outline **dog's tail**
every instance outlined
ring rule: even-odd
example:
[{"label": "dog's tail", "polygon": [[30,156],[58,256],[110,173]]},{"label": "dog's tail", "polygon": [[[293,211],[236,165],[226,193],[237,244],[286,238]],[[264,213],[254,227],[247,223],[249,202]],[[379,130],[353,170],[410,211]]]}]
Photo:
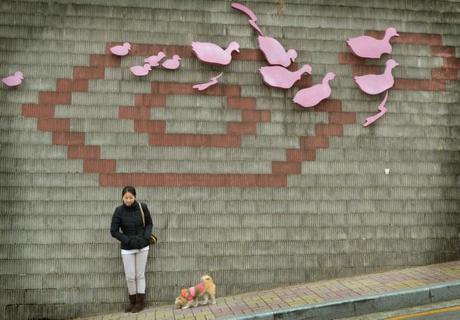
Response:
[{"label": "dog's tail", "polygon": [[206,281],[210,281],[213,282],[213,279],[208,275],[204,275],[201,277],[201,281],[206,282]]}]

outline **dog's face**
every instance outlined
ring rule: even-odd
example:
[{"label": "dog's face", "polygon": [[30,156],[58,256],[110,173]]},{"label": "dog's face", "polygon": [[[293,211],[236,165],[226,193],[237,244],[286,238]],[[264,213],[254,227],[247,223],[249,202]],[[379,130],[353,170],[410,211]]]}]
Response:
[{"label": "dog's face", "polygon": [[175,303],[176,308],[181,308],[186,305],[188,301],[181,295],[180,295],[176,298]]}]

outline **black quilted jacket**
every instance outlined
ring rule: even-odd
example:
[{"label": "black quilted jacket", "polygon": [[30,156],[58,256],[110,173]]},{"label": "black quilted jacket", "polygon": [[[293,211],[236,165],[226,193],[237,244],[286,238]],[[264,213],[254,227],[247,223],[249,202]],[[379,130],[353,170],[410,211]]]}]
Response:
[{"label": "black quilted jacket", "polygon": [[136,201],[130,206],[122,205],[116,208],[112,217],[110,232],[112,236],[121,242],[121,249],[129,250],[132,249],[140,249],[149,245],[148,241],[153,227],[151,216],[146,204],[142,204],[145,217],[145,229],[142,222],[141,212],[139,207],[139,203]]}]

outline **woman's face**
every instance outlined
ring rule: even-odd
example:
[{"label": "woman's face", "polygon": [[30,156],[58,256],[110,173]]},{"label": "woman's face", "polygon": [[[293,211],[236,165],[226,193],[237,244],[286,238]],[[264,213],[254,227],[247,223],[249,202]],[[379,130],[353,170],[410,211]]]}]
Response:
[{"label": "woman's face", "polygon": [[123,203],[127,206],[131,206],[135,200],[135,196],[129,192],[127,192],[123,195],[122,199]]}]

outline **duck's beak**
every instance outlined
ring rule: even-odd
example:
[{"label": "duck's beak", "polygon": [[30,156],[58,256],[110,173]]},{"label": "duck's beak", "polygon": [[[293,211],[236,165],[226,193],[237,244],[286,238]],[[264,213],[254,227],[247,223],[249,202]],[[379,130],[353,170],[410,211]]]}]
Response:
[{"label": "duck's beak", "polygon": [[399,37],[400,36],[397,32],[395,35],[395,36]]}]

